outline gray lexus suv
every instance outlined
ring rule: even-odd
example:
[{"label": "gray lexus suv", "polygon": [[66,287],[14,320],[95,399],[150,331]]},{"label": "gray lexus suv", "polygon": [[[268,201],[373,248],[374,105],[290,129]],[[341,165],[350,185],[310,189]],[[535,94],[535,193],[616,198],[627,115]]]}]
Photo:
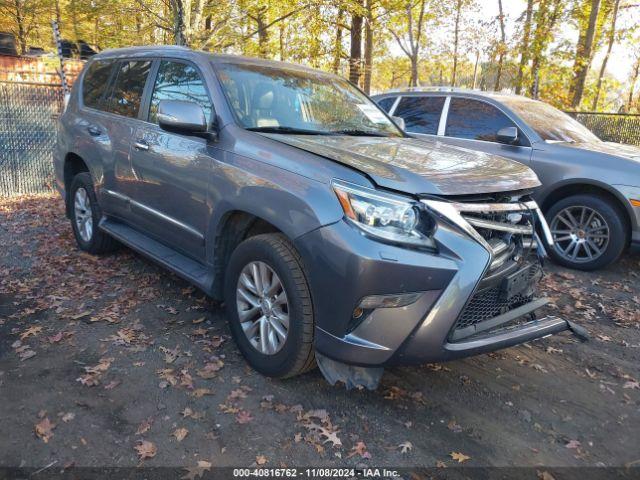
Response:
[{"label": "gray lexus suv", "polygon": [[213,298],[225,301],[231,333],[248,363],[264,375],[287,378],[318,365],[329,381],[374,388],[386,365],[442,361],[503,348],[568,329],[584,338],[581,328],[554,316],[536,316],[536,310],[548,301],[535,295],[535,283],[541,277],[544,249],[534,226],[551,236],[531,193],[540,183],[529,167],[496,156],[409,138],[365,95],[342,78],[303,67],[269,61],[204,53],[177,47],[148,47],[106,51],[91,58],[76,83],[61,118],[54,160],[56,177],[79,248],[99,255],[123,243],[193,283]]},{"label": "gray lexus suv", "polygon": [[547,249],[555,261],[567,267],[585,270],[592,270],[604,267],[615,261],[629,245],[640,246],[640,148],[602,141],[584,126],[566,114],[547,104],[521,96],[441,87],[387,93],[373,97],[388,113],[402,118],[410,135],[504,156],[533,168],[543,185],[534,195],[549,222],[555,243]]}]

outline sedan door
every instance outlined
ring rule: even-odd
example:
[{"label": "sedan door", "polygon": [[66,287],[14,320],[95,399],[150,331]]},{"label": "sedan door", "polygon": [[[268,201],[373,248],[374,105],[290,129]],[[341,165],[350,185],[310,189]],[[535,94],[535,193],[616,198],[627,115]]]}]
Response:
[{"label": "sedan door", "polygon": [[202,76],[194,64],[180,60],[161,60],[159,64],[148,104],[147,121],[141,123],[134,135],[131,152],[131,164],[137,181],[131,205],[132,209],[140,219],[143,229],[160,241],[197,260],[205,260],[205,233],[210,215],[207,200],[208,187],[212,168],[212,151],[206,139],[167,131],[160,128],[157,121],[158,104],[163,100],[179,100],[195,102],[202,107],[209,125],[213,117],[213,107]]},{"label": "sedan door", "polygon": [[[495,106],[485,101],[463,97],[451,96],[450,102],[443,116],[444,130],[439,133],[444,136],[443,141],[452,144],[475,150],[503,156],[519,162],[529,166],[531,161],[532,149],[529,140],[515,122],[502,111]],[[500,142],[497,135],[498,131],[508,127],[516,127],[518,132],[518,139],[510,144]]]}]

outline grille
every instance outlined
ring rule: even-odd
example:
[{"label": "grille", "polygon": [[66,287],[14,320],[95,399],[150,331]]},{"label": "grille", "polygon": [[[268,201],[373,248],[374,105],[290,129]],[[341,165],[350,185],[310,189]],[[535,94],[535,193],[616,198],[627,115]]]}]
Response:
[{"label": "grille", "polygon": [[[507,300],[503,298],[502,292],[499,285],[494,287],[489,288],[476,292],[463,310],[455,325],[454,329],[459,329],[478,324],[483,321],[488,320],[513,309],[530,302],[533,298],[533,294],[525,295],[516,295]],[[529,278],[532,282],[539,271],[538,267],[530,269]]]}]

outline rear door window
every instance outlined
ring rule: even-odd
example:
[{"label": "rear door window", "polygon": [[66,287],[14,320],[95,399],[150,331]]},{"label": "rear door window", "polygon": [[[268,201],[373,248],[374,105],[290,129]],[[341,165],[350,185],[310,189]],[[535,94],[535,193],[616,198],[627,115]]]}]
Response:
[{"label": "rear door window", "polygon": [[110,100],[107,109],[113,113],[132,118],[137,118],[140,107],[145,85],[152,63],[150,60],[139,60],[135,61],[123,61],[119,65]]},{"label": "rear door window", "polygon": [[391,109],[397,98],[398,97],[387,97],[380,99],[376,102],[384,111],[388,113]]},{"label": "rear door window", "polygon": [[402,117],[405,122],[405,131],[412,133],[429,134],[436,135],[437,133],[443,106],[445,102],[445,97],[408,96],[401,99],[394,113],[394,116]]},{"label": "rear door window", "polygon": [[171,61],[162,61],[160,64],[154,86],[150,103],[149,116],[149,122],[153,123],[157,123],[157,112],[160,101],[165,100],[177,100],[194,102],[201,106],[209,125],[211,121],[213,109],[203,80],[195,67],[186,63]]},{"label": "rear door window", "polygon": [[449,108],[445,133],[446,136],[468,139],[497,142],[497,132],[504,127],[515,127],[516,125],[502,112],[494,106],[484,102],[465,98],[452,98]]},{"label": "rear door window", "polygon": [[82,91],[83,104],[88,107],[99,109],[104,109],[104,100],[112,70],[114,65],[114,61],[94,61],[89,66],[83,78]]}]

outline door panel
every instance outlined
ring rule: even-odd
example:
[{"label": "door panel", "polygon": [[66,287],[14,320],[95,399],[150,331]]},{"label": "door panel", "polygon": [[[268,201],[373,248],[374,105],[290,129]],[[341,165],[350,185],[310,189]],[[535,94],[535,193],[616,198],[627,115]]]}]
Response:
[{"label": "door panel", "polygon": [[132,209],[141,220],[145,229],[161,241],[198,260],[205,260],[204,236],[210,216],[207,200],[208,186],[213,164],[212,149],[203,138],[164,131],[157,124],[156,114],[159,102],[166,99],[191,101],[200,104],[210,124],[213,114],[213,109],[203,81],[197,69],[188,62],[163,60],[159,65],[149,103],[148,122],[141,122],[134,136],[131,149],[131,162],[135,180],[135,188],[132,194]]}]

